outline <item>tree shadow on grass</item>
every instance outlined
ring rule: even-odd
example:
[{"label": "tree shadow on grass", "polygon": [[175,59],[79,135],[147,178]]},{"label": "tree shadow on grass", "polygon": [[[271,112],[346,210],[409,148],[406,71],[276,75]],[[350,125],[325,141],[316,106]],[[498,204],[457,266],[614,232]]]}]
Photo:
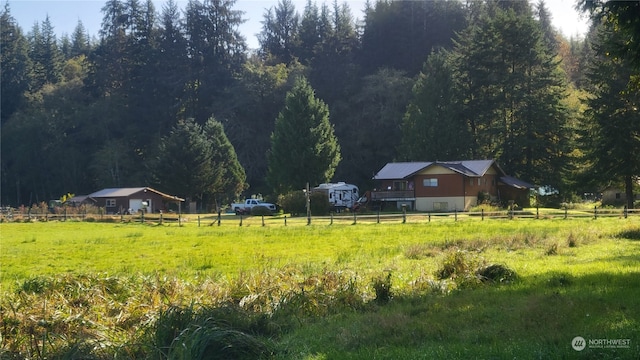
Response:
[{"label": "tree shadow on grass", "polygon": [[640,228],[635,228],[633,229],[626,229],[622,231],[615,235],[615,237],[620,238],[636,241],[640,241]]}]

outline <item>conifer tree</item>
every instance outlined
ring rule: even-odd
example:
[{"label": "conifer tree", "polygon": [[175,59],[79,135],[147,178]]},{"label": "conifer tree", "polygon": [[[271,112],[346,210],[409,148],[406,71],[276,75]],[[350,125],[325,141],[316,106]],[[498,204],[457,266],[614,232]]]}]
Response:
[{"label": "conifer tree", "polygon": [[443,161],[464,159],[470,157],[470,134],[468,126],[460,112],[461,106],[455,82],[453,69],[448,62],[446,53],[439,51],[430,55],[417,79],[413,89],[413,97],[404,116],[402,129],[403,133],[401,150],[398,156],[404,160],[416,161],[439,160]]},{"label": "conifer tree", "polygon": [[23,104],[25,92],[29,89],[30,81],[30,71],[32,64],[28,54],[28,43],[26,38],[10,12],[8,1],[0,14],[0,42],[2,46],[0,53],[0,73],[1,77],[0,82],[0,119],[2,124]]},{"label": "conifer tree", "polygon": [[586,99],[587,108],[583,122],[582,143],[586,156],[584,160],[588,165],[583,173],[596,185],[622,185],[625,190],[628,208],[634,208],[633,192],[634,184],[640,175],[640,94],[638,87],[640,82],[640,70],[632,64],[635,60],[614,56],[611,47],[623,40],[624,35],[605,24],[599,31],[595,48],[598,55],[591,64],[587,77],[592,96]]},{"label": "conifer tree", "polygon": [[313,185],[330,181],[341,158],[339,145],[332,125],[329,120],[329,108],[322,100],[316,98],[313,90],[305,78],[300,77],[296,81],[291,91],[287,93],[284,107],[276,119],[275,128],[271,136],[271,149],[268,155],[268,170],[267,179],[276,193],[283,194],[291,190],[304,188],[307,182]]},{"label": "conifer tree", "polygon": [[212,151],[212,166],[214,170],[214,176],[211,180],[211,189],[208,194],[216,205],[216,209],[220,206],[219,200],[223,203],[231,201],[237,198],[243,190],[247,187],[245,170],[238,160],[235,149],[227,137],[222,124],[212,117],[204,124],[203,130],[210,144]]},{"label": "conifer tree", "polygon": [[457,83],[463,93],[464,114],[472,136],[472,157],[497,159],[506,172],[540,185],[548,185],[557,189],[562,187],[565,179],[561,168],[566,159],[568,143],[567,123],[569,115],[565,102],[567,86],[565,76],[555,55],[543,42],[540,27],[534,20],[528,2],[489,3],[478,21],[457,37],[454,53]]}]

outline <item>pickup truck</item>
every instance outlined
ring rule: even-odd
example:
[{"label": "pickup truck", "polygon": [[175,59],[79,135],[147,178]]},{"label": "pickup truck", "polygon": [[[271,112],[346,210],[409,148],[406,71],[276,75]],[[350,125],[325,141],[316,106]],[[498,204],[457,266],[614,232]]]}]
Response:
[{"label": "pickup truck", "polygon": [[262,200],[254,199],[246,199],[244,203],[235,203],[231,204],[231,207],[236,214],[250,214],[253,207],[260,206],[266,207],[268,209],[272,212],[276,212],[276,207],[274,204],[263,202]]}]

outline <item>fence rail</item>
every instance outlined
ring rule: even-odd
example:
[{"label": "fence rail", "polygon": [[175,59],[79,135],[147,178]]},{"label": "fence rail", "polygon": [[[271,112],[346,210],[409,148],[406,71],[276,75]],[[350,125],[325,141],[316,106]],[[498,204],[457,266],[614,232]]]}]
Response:
[{"label": "fence rail", "polygon": [[332,214],[327,216],[299,217],[277,216],[247,216],[227,214],[223,215],[219,214],[200,215],[196,214],[184,214],[180,216],[174,213],[164,214],[108,215],[103,214],[73,213],[52,214],[48,213],[20,212],[5,211],[0,214],[0,222],[51,221],[68,221],[139,222],[176,224],[180,225],[184,223],[195,224],[199,226],[232,225],[237,226],[298,225],[366,224],[377,223],[417,223],[451,221],[470,221],[528,219],[554,219],[587,218],[595,219],[609,217],[625,218],[634,217],[640,217],[640,209],[605,209],[596,207],[590,210],[554,209],[536,209],[466,212],[439,212],[363,213],[348,213]]}]

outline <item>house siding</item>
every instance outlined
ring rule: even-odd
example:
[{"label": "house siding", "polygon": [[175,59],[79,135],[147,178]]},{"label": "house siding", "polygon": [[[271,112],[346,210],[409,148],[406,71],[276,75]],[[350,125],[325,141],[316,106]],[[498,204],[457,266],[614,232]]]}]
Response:
[{"label": "house siding", "polygon": [[441,211],[445,212],[448,211],[461,210],[466,208],[467,206],[464,201],[469,202],[470,199],[462,196],[451,196],[449,197],[424,197],[416,199],[416,210],[421,211],[429,211],[427,212],[436,211],[434,212]]},{"label": "house siding", "polygon": [[[157,193],[140,191],[125,197],[113,197],[113,196],[101,198],[96,198],[97,204],[100,207],[104,207],[107,214],[116,214],[129,209],[130,205],[130,200],[140,200],[142,201],[151,200],[151,208],[147,210],[150,212],[157,212],[163,208],[163,197]],[[115,201],[115,206],[107,206],[107,200],[114,199]]]},{"label": "house siding", "polygon": [[401,204],[406,204],[408,208],[414,208],[419,211],[442,211],[465,210],[477,205],[479,193],[488,193],[491,201],[517,199],[517,204],[528,204],[528,191],[512,188],[501,183],[501,177],[505,174],[494,162],[483,169],[484,164],[476,162],[470,167],[455,163],[430,163],[418,164],[426,167],[416,173],[409,175],[413,168],[405,169],[408,165],[400,163],[396,168],[401,176],[397,179],[392,179],[393,172],[385,166],[384,176],[388,177],[380,180],[381,189],[373,191],[372,200],[394,202],[399,209]]}]

